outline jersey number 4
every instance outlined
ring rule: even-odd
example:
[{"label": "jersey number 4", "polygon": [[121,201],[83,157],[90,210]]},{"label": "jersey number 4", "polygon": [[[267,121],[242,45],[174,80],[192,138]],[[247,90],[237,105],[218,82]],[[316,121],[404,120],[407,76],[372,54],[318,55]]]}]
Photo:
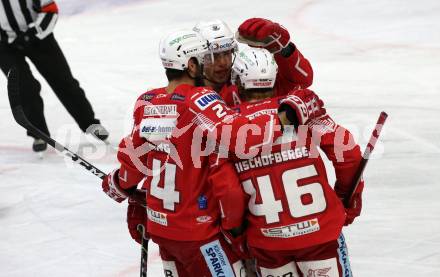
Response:
[{"label": "jersey number 4", "polygon": [[[179,203],[179,192],[175,188],[176,169],[176,165],[165,162],[162,169],[161,160],[153,159],[152,168],[152,179],[151,183],[150,194],[163,201],[163,208],[169,210],[174,211],[175,207],[175,203]],[[159,183],[161,176],[163,170],[165,176],[163,188],[159,187]]]},{"label": "jersey number 4", "polygon": [[[290,213],[292,217],[297,218],[321,212],[326,209],[326,203],[323,189],[321,184],[317,182],[299,186],[298,181],[302,179],[312,177],[318,175],[314,165],[308,165],[308,166],[287,170],[283,172],[281,177],[282,183]],[[256,216],[265,216],[266,224],[280,222],[279,213],[283,212],[282,200],[276,200],[269,175],[265,175],[256,178],[258,191],[261,197],[261,204],[256,204],[257,192],[250,178],[242,183],[245,192],[251,196],[249,203],[249,209],[252,214]],[[313,201],[307,204],[302,203],[302,197],[308,194]]]}]

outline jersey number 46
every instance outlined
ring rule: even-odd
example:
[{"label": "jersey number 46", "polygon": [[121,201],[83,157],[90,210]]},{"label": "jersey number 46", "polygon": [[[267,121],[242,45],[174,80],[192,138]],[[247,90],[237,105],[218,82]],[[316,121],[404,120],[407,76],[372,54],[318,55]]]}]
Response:
[{"label": "jersey number 46", "polygon": [[[287,170],[282,173],[281,181],[290,213],[292,217],[297,218],[321,212],[326,209],[326,202],[324,192],[321,184],[317,182],[299,186],[298,181],[302,179],[312,177],[318,175],[314,165],[308,165],[308,166]],[[256,216],[264,216],[267,224],[280,222],[279,213],[283,212],[282,199],[278,201],[275,197],[270,177],[269,175],[256,177],[256,186],[254,187],[251,178],[242,182],[243,187],[246,193],[250,195],[249,208],[250,212]],[[307,195],[313,199],[306,204],[303,203],[302,198]],[[261,203],[257,205],[257,194],[256,187],[261,198]]]}]

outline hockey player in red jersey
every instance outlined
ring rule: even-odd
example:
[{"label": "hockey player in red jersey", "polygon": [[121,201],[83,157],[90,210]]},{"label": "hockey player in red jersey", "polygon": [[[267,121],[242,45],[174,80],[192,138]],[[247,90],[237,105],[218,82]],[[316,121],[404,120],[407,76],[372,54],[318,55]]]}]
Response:
[{"label": "hockey player in red jersey", "polygon": [[[226,24],[218,19],[213,21],[201,22],[197,23],[194,30],[202,35],[210,44],[210,51],[204,62],[204,76],[205,84],[211,87],[222,96],[228,106],[232,106],[241,103],[237,88],[230,80],[231,69],[235,54],[238,49],[234,35]],[[251,31],[251,25],[257,24],[267,30],[263,33],[258,33],[259,38],[265,34],[269,36],[273,34],[267,31],[268,28],[273,28],[273,32],[277,32],[282,33],[281,41],[283,41],[285,47],[273,49],[274,52],[279,52],[275,55],[277,63],[281,66],[280,72],[277,76],[278,81],[277,86],[281,94],[288,92],[288,88],[294,88],[307,87],[311,85],[313,80],[313,71],[309,62],[290,40],[290,35],[283,27],[278,24],[265,19],[258,18],[255,18],[244,21],[241,25],[237,34],[243,33],[246,38],[254,40],[247,42],[253,44],[258,43],[257,33],[258,28],[253,27]],[[137,229],[137,225],[141,224],[143,218],[146,220],[142,207],[130,200],[127,212],[127,221],[129,230],[133,239],[140,243],[141,236]],[[283,53],[279,51],[284,48]]]},{"label": "hockey player in red jersey", "polygon": [[[105,193],[118,202],[125,200],[141,180],[145,178],[144,187],[147,191],[147,228],[152,240],[158,244],[167,276],[239,276],[242,264],[220,234],[220,227],[229,230],[241,224],[244,207],[244,196],[237,176],[229,174],[234,171],[232,164],[226,163],[219,167],[210,167],[210,156],[208,138],[214,137],[214,148],[221,146],[233,151],[241,147],[264,146],[280,133],[276,128],[278,120],[276,115],[269,115],[252,120],[238,114],[227,107],[217,93],[204,87],[196,87],[201,84],[201,69],[207,49],[207,43],[198,33],[191,31],[182,31],[171,34],[160,42],[159,52],[169,83],[167,87],[152,90],[141,95],[136,103],[134,114],[134,127],[131,135],[121,141],[117,157],[121,163],[121,167],[107,176],[102,185]],[[250,123],[265,127],[269,125],[268,132],[263,131],[255,133],[248,139],[240,136],[240,128]],[[230,139],[217,138],[216,134],[223,134],[223,127],[229,130]],[[137,213],[143,209],[139,209],[129,208],[128,213]],[[131,234],[134,226],[129,224]]]},{"label": "hockey player in red jersey", "polygon": [[[275,59],[280,69],[276,79],[275,89],[274,87],[275,94],[280,96],[286,93],[289,89],[298,88],[307,88],[313,83],[313,70],[308,60],[303,56],[294,43],[290,41],[290,34],[283,26],[269,20],[261,18],[252,18],[243,22],[238,28],[237,35],[241,42],[251,45],[259,45],[268,49],[275,55]],[[200,22],[193,29],[199,33],[210,42],[210,55],[211,59],[206,59],[204,67],[204,74],[206,85],[212,87],[216,92],[220,94],[225,101],[230,107],[241,103],[240,97],[236,86],[230,82],[231,69],[237,47],[237,43],[232,32],[226,24],[219,20]]]},{"label": "hockey player in red jersey", "polygon": [[[349,131],[336,124],[325,111],[322,101],[310,90],[292,90],[285,99],[279,97],[271,98],[276,76],[277,66],[271,54],[263,49],[246,49],[238,54],[233,67],[233,75],[240,92],[247,102],[238,106],[238,111],[250,118],[256,118],[262,115],[275,114],[281,101],[280,111],[284,109],[290,101],[303,107],[304,114],[299,109],[296,116],[289,115],[289,119],[296,126],[285,131],[283,136],[276,141],[273,147],[250,159],[233,159],[234,165],[247,196],[249,212],[247,218],[248,225],[246,235],[251,256],[255,258],[259,274],[264,277],[273,276],[351,276],[344,238],[341,234],[342,225],[352,223],[355,217],[360,215],[363,181],[348,208],[344,209],[341,199],[347,198],[353,177],[361,159],[360,151]],[[337,181],[333,191],[328,181],[325,166],[317,150],[318,146],[332,162],[335,169]],[[232,243],[241,244],[244,239],[229,237]],[[319,116],[315,118],[309,118],[310,111]]]}]

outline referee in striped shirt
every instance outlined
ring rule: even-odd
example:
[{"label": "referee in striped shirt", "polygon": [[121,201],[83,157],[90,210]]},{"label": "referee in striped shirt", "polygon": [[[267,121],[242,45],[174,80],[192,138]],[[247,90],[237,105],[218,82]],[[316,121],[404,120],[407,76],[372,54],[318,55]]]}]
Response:
[{"label": "referee in striped shirt", "polygon": [[[43,113],[43,101],[40,95],[41,85],[34,77],[25,59],[27,57],[46,80],[64,106],[78,124],[81,130],[103,140],[107,139],[108,133],[95,116],[92,107],[79,83],[73,76],[62,51],[52,33],[58,17],[58,9],[56,3],[51,0],[0,0],[0,68],[6,75],[11,67],[16,67],[20,74],[20,90],[23,101],[23,108],[31,123],[43,132],[49,135],[49,131]],[[37,152],[47,149],[47,144],[28,131],[28,135],[34,138],[33,150]]]}]

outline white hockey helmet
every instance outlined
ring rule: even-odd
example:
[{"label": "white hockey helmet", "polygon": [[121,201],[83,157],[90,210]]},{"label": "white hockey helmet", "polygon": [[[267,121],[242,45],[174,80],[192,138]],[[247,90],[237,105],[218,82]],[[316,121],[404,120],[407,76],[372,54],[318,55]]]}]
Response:
[{"label": "white hockey helmet", "polygon": [[198,60],[199,64],[204,64],[204,56],[209,53],[207,40],[202,37],[199,33],[191,30],[179,30],[181,31],[176,31],[167,35],[160,41],[159,48],[159,55],[162,61],[164,68],[183,70],[187,68],[189,59],[194,57]]},{"label": "white hockey helmet", "polygon": [[248,48],[240,50],[237,54],[232,69],[232,81],[233,81],[240,77],[240,81],[244,89],[263,88],[273,88],[275,83],[278,67],[272,54],[267,50],[263,48]]},{"label": "white hockey helmet", "polygon": [[201,34],[209,43],[209,48],[212,53],[217,53],[226,51],[231,50],[237,50],[237,43],[235,39],[234,35],[228,26],[223,21],[219,20],[213,20],[211,21],[200,21],[194,26],[193,30]]}]

